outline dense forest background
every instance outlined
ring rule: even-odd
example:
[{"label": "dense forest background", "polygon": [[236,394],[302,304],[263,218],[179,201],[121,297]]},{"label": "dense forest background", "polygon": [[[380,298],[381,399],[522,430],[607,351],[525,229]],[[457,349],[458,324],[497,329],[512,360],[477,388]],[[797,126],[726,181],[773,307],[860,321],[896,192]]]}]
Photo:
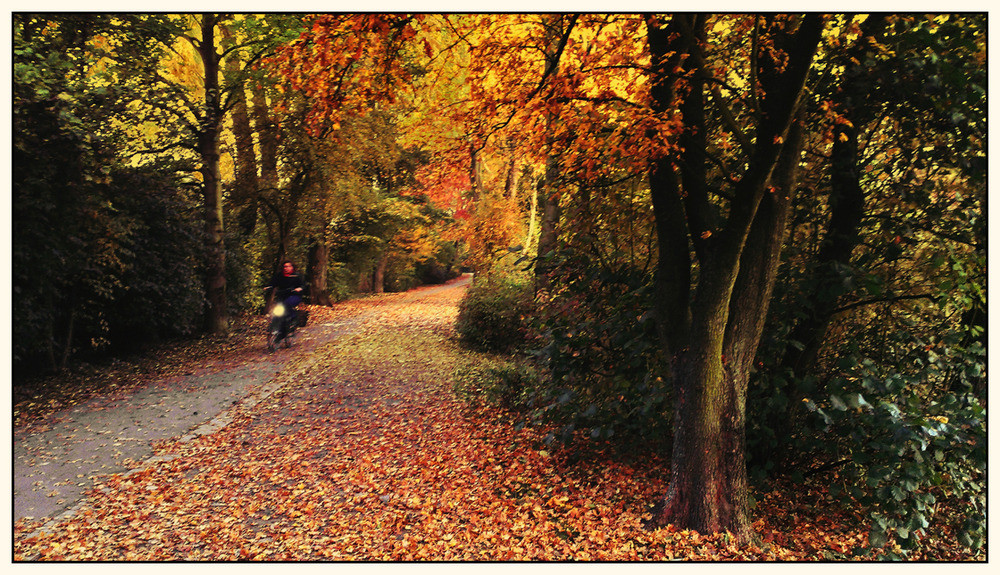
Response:
[{"label": "dense forest background", "polygon": [[15,373],[65,369],[76,359],[125,353],[165,339],[229,331],[231,317],[263,310],[263,287],[282,260],[293,259],[309,282],[311,303],[323,306],[359,294],[396,291],[476,272],[457,327],[464,340],[504,357],[463,390],[527,422],[551,426],[553,442],[591,441],[670,452],[677,467],[659,519],[748,536],[753,487],[778,477],[827,478],[835,495],[867,506],[871,546],[919,547],[943,523],[970,548],[982,546],[985,529],[986,281],[986,15],[873,14],[869,15],[383,14],[13,14],[13,366]]}]

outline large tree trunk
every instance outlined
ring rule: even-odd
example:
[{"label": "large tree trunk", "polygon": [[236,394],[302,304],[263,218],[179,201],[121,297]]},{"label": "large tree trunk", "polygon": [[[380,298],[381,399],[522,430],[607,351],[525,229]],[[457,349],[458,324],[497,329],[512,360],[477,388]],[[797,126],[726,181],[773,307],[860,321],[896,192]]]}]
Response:
[{"label": "large tree trunk", "polygon": [[321,234],[315,240],[309,252],[308,274],[310,279],[310,292],[312,304],[331,307],[332,303],[327,287],[327,277],[329,261],[329,248],[326,242],[325,234]]},{"label": "large tree trunk", "polygon": [[[230,94],[234,101],[231,111],[232,130],[234,137],[234,162],[235,170],[233,187],[230,197],[230,207],[240,230],[247,235],[252,233],[257,223],[258,209],[257,195],[258,190],[256,154],[254,150],[253,133],[248,112],[246,92],[242,87],[238,87]],[[240,64],[238,58],[230,57],[226,66],[228,72],[235,78],[240,72]],[[229,28],[222,25],[221,29],[227,44],[232,45],[237,42]]]},{"label": "large tree trunk", "polygon": [[[787,139],[798,135],[788,132],[822,28],[822,16],[806,16],[794,32],[774,31],[772,48],[785,51],[788,57],[780,67],[768,51],[760,53],[761,119],[743,177],[734,186],[725,223],[719,224],[708,198],[704,112],[705,44],[708,17],[696,14],[674,15],[665,28],[651,16],[647,21],[654,76],[653,95],[658,111],[668,111],[679,91],[675,72],[679,67],[688,84],[680,105],[685,124],[678,156],[658,161],[650,177],[660,256],[657,280],[657,310],[665,353],[672,359],[674,430],[670,483],[660,509],[654,514],[653,525],[671,524],[703,532],[730,531],[743,543],[753,538],[749,513],[745,451],[746,366],[755,353],[777,265],[777,253],[787,214],[784,196],[761,202]],[[689,245],[699,260],[697,283],[693,289]],[[795,151],[785,151],[784,159],[796,161]]]},{"label": "large tree trunk", "polygon": [[736,385],[731,372],[721,361],[722,338],[719,322],[712,322],[714,328],[700,330],[692,340],[692,345],[705,345],[702,349],[691,349],[682,354],[675,366],[675,377],[678,382],[699,382],[695,385],[681,383],[675,386],[675,418],[684,424],[675,424],[671,465],[671,477],[660,518],[681,527],[704,533],[729,531],[742,541],[750,540],[752,532],[749,515],[743,417],[741,399],[734,391]]},{"label": "large tree trunk", "polygon": [[388,262],[389,255],[388,250],[384,253],[383,253],[377,263],[373,272],[372,291],[377,294],[384,293],[384,280]]},{"label": "large tree trunk", "polygon": [[205,107],[202,123],[198,136],[198,143],[203,181],[203,196],[204,200],[206,256],[205,287],[207,304],[206,328],[211,333],[229,333],[229,318],[226,291],[225,257],[222,194],[218,176],[219,153],[218,148],[219,127],[222,119],[219,88],[219,57],[216,51],[215,38],[215,27],[217,19],[216,15],[206,14],[202,18],[202,41],[199,48],[204,67]]},{"label": "large tree trunk", "polygon": [[[742,405],[732,374],[724,363],[723,350],[730,300],[738,269],[739,254],[743,244],[741,217],[757,206],[744,206],[741,212],[733,210],[733,226],[710,244],[699,234],[692,243],[688,236],[714,229],[706,215],[707,200],[703,162],[704,132],[701,127],[703,101],[701,68],[703,61],[701,50],[706,19],[703,15],[675,15],[665,30],[649,20],[650,42],[655,68],[673,70],[679,65],[690,72],[690,87],[681,105],[687,128],[681,138],[684,147],[680,157],[659,162],[651,177],[652,193],[662,268],[658,270],[658,308],[665,351],[671,354],[674,414],[670,483],[661,508],[655,513],[654,524],[672,523],[702,532],[730,531],[743,540],[751,536],[746,478]],[[690,292],[690,260],[683,256],[693,244],[701,262],[699,279],[692,304],[683,301]],[[670,81],[662,79],[654,85],[654,96],[661,111],[673,105],[675,90]],[[754,191],[748,187],[745,192],[753,203]],[[679,54],[688,56],[678,63]]]},{"label": "large tree trunk", "polygon": [[537,254],[538,260],[535,266],[535,275],[536,289],[546,289],[549,284],[548,277],[552,270],[552,266],[549,260],[558,243],[558,225],[560,218],[560,193],[556,180],[558,173],[558,159],[551,153],[547,159],[543,189],[539,198],[541,210],[540,229]]}]

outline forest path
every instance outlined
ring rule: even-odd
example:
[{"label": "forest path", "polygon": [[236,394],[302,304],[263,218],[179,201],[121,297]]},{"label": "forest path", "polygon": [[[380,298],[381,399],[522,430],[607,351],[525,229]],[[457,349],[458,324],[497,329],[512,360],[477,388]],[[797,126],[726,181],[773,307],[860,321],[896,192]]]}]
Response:
[{"label": "forest path", "polygon": [[233,359],[217,356],[182,373],[154,380],[128,394],[101,395],[75,406],[50,414],[44,421],[15,430],[13,448],[13,519],[42,521],[73,516],[93,485],[109,474],[136,472],[147,463],[158,461],[157,446],[174,441],[185,443],[218,430],[231,423],[234,408],[249,410],[274,393],[294,375],[310,369],[323,357],[321,349],[340,339],[364,332],[393,315],[406,314],[444,296],[449,302],[457,301],[471,281],[469,274],[441,286],[424,287],[405,292],[355,300],[335,306],[336,314],[321,314],[299,333],[291,350],[280,347],[274,354],[265,353],[263,333],[249,342],[251,348]]},{"label": "forest path", "polygon": [[833,543],[841,554],[864,538],[864,527],[833,507],[823,490],[798,490],[793,501],[776,491],[761,495],[754,526],[766,545],[739,548],[724,534],[707,535],[672,527],[645,530],[652,503],[665,492],[668,467],[651,452],[623,458],[585,442],[570,450],[553,450],[542,442],[546,429],[535,426],[521,428],[494,407],[470,404],[455,391],[490,383],[483,371],[505,359],[468,350],[453,341],[457,308],[470,277],[442,286],[360,300],[313,316],[295,348],[267,355],[256,331],[250,349],[217,355],[204,369],[153,382],[118,399],[102,398],[21,429],[15,442],[16,486],[13,561],[454,561],[781,561],[823,558]]},{"label": "forest path", "polygon": [[[298,346],[237,369],[250,380],[258,369],[261,383],[248,384],[235,400],[203,383],[209,378],[233,380],[234,375],[210,371],[201,375],[199,397],[218,392],[220,413],[191,431],[179,431],[153,444],[128,434],[149,453],[113,471],[103,467],[87,491],[52,518],[18,519],[14,526],[14,561],[403,561],[616,560],[663,557],[664,545],[640,527],[655,492],[662,490],[657,466],[640,467],[601,458],[570,465],[544,447],[541,428],[518,429],[493,409],[474,407],[456,393],[456,382],[479,384],[478,373],[501,359],[471,351],[453,341],[459,302],[472,278],[466,277],[446,285],[364,300],[338,322],[310,321]],[[113,444],[127,437],[117,426],[132,428],[138,408],[155,420],[157,412],[126,403],[107,407],[122,415],[116,420],[97,407],[73,415],[77,419],[89,413],[91,427],[77,423],[76,431],[37,431],[26,435],[48,434],[52,444],[81,441],[74,432]],[[92,426],[107,419],[115,422],[102,437]],[[179,395],[168,406],[184,405],[188,395]],[[87,483],[83,473],[69,481]],[[155,422],[144,421],[143,434]]]}]

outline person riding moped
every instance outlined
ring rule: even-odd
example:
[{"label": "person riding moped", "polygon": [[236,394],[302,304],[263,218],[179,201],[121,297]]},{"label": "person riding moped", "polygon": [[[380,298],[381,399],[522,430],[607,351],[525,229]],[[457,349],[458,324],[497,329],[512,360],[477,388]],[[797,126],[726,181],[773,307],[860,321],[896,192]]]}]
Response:
[{"label": "person riding moped", "polygon": [[296,309],[297,305],[301,303],[304,294],[305,284],[301,278],[296,272],[294,263],[289,260],[282,262],[282,271],[274,275],[268,287],[274,290],[274,294],[278,302],[283,304],[289,316],[290,325],[295,325],[296,317],[297,313]]}]

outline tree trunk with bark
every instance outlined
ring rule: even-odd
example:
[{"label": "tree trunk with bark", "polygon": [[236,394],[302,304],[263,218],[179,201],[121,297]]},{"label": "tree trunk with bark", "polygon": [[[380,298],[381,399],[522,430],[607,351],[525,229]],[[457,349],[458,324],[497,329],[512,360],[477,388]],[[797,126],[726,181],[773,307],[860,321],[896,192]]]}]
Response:
[{"label": "tree trunk with bark", "polygon": [[561,214],[560,201],[560,192],[556,180],[558,176],[558,159],[550,154],[546,161],[546,166],[542,189],[538,198],[541,215],[539,225],[539,234],[537,256],[537,262],[535,266],[535,279],[536,289],[546,289],[549,285],[548,277],[552,270],[550,259],[557,246],[558,240],[558,226]]},{"label": "tree trunk with bark", "polygon": [[[250,235],[256,226],[258,213],[257,194],[258,190],[256,154],[254,149],[253,132],[250,121],[246,91],[240,86],[234,89],[230,96],[233,102],[230,113],[234,143],[233,157],[235,169],[233,186],[230,196],[230,205],[231,213],[243,234]],[[227,73],[234,78],[240,74],[240,64],[238,58],[230,57],[226,64]],[[228,46],[234,45],[237,41],[229,27],[219,27]]]},{"label": "tree trunk with bark", "polygon": [[517,193],[519,175],[517,158],[511,158],[506,175],[504,189],[504,197],[509,200],[513,200]]},{"label": "tree trunk with bark", "polygon": [[381,255],[374,269],[372,279],[372,292],[378,294],[384,293],[384,279],[389,257],[388,255],[388,251],[387,251]]},{"label": "tree trunk with bark", "polygon": [[[537,257],[535,267],[535,290],[547,290],[550,285],[549,277],[554,267],[549,258],[556,248],[559,240],[558,227],[561,215],[561,192],[559,180],[560,160],[555,154],[555,123],[559,120],[550,110],[546,118],[546,127],[547,153],[544,176],[544,184],[539,197],[539,207],[541,211]],[[555,14],[549,17],[549,21],[545,28],[545,47],[546,74],[557,70],[562,52],[575,19],[573,15],[568,23],[563,15]]]},{"label": "tree trunk with bark", "polygon": [[222,192],[218,175],[219,158],[218,141],[222,115],[219,84],[220,59],[216,49],[215,28],[218,19],[216,15],[206,14],[202,18],[201,26],[202,38],[198,47],[204,68],[205,105],[198,134],[198,148],[201,161],[205,220],[206,263],[205,280],[207,306],[206,327],[210,333],[229,333],[229,318],[226,288],[224,232]]},{"label": "tree trunk with bark", "polygon": [[331,306],[333,303],[328,292],[327,277],[329,262],[329,248],[322,233],[313,243],[309,252],[308,274],[310,282],[310,294],[312,303],[316,305]]},{"label": "tree trunk with bark", "polygon": [[259,137],[260,159],[260,166],[259,189],[263,191],[277,191],[279,181],[278,179],[277,160],[279,144],[279,134],[268,105],[266,95],[262,87],[253,85],[251,89],[252,99],[251,111],[253,121]]},{"label": "tree trunk with bark", "polygon": [[551,155],[546,162],[546,166],[544,184],[540,199],[541,214],[539,246],[539,255],[544,255],[554,250],[558,239],[558,233],[557,228],[561,213],[560,194],[555,180],[558,176],[558,160]]},{"label": "tree trunk with bark", "polygon": [[[664,26],[654,17],[646,18],[654,74],[653,95],[657,111],[667,111],[679,101],[685,124],[676,154],[656,162],[650,180],[659,247],[656,309],[664,352],[670,358],[674,408],[674,435],[669,488],[651,523],[655,525],[671,524],[703,532],[730,531],[743,543],[753,538],[748,503],[745,444],[746,381],[749,363],[755,353],[776,271],[790,194],[764,199],[779,159],[797,164],[797,144],[785,151],[784,143],[799,136],[789,130],[824,23],[820,14],[807,15],[793,28],[771,28],[773,49],[785,52],[787,61],[775,62],[775,51],[762,50],[757,54],[761,118],[743,176],[733,185],[726,221],[720,221],[708,197],[705,115],[706,43],[708,16],[681,13]],[[697,283],[693,283],[690,247],[698,260]],[[783,185],[794,188],[794,172],[791,180]]]},{"label": "tree trunk with bark", "polygon": [[539,185],[531,185],[531,196],[529,202],[529,207],[528,228],[524,243],[524,254],[530,253],[530,250],[535,240],[539,191],[540,180]]},{"label": "tree trunk with bark", "polygon": [[482,178],[481,173],[482,169],[479,154],[480,149],[476,148],[475,144],[470,144],[469,149],[469,162],[470,194],[473,202],[477,201],[482,193]]}]

